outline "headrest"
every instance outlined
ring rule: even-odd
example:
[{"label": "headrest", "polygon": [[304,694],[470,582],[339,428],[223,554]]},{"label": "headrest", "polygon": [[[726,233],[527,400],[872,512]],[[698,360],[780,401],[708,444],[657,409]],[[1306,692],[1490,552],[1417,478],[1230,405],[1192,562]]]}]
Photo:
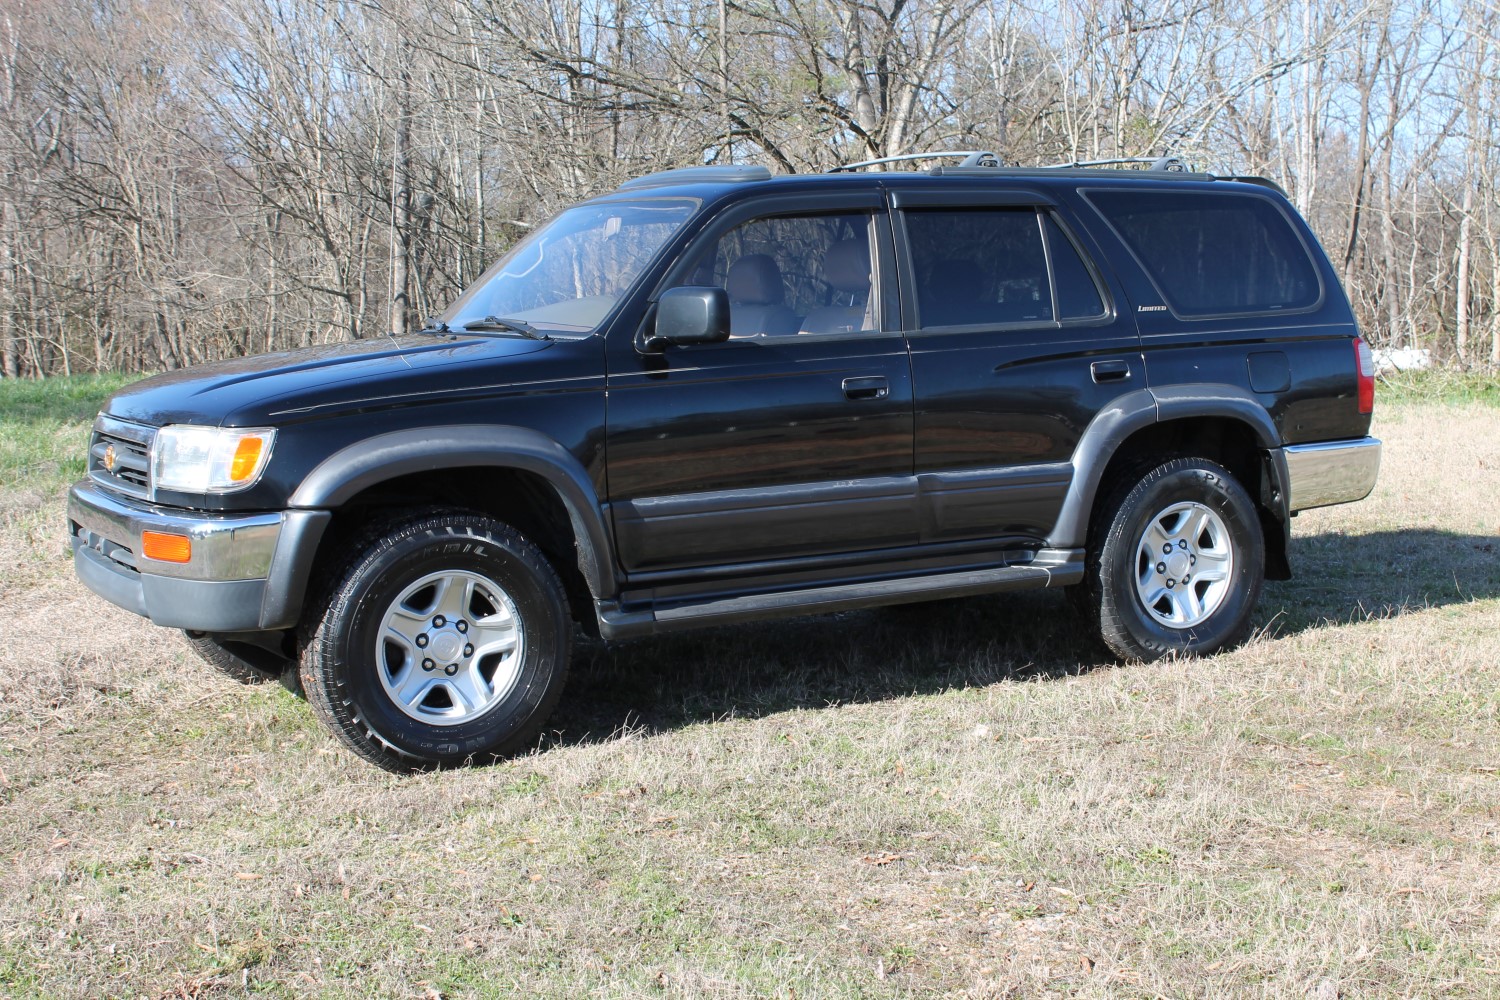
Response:
[{"label": "headrest", "polygon": [[870,264],[868,247],[864,240],[848,239],[832,245],[825,254],[823,260],[824,276],[828,283],[841,292],[860,295],[868,291],[870,283]]},{"label": "headrest", "polygon": [[751,254],[740,258],[729,269],[726,281],[726,289],[731,302],[752,305],[777,305],[783,303],[784,291],[781,273],[774,259],[767,254]]}]

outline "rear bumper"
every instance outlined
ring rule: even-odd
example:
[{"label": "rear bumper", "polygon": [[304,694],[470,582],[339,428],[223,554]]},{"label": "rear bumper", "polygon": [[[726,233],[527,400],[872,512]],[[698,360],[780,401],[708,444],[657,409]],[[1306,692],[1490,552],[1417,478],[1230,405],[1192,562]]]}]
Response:
[{"label": "rear bumper", "polygon": [[1369,495],[1377,480],[1383,443],[1377,439],[1367,438],[1286,446],[1282,449],[1287,471],[1288,508],[1292,512],[1329,505],[1358,501]]},{"label": "rear bumper", "polygon": [[[67,511],[76,574],[85,585],[107,600],[163,626],[209,632],[274,630],[294,626],[299,616],[313,556],[330,515],[327,511],[296,511],[235,515],[202,513],[152,505],[107,492],[86,480],[70,490]],[[191,539],[191,559],[181,564],[154,561],[141,556],[140,538],[144,529],[183,535]]]}]

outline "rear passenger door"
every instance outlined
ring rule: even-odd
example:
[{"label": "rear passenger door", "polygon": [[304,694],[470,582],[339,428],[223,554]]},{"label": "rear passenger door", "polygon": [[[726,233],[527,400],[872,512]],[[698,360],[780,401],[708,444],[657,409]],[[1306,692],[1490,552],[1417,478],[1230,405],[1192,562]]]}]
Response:
[{"label": "rear passenger door", "polygon": [[607,453],[610,504],[621,564],[633,578],[659,580],[699,568],[738,563],[758,563],[764,570],[811,557],[896,547],[916,541],[915,484],[912,472],[912,393],[908,355],[896,321],[893,250],[882,197],[872,193],[758,200],[735,207],[712,223],[669,271],[661,287],[718,285],[730,293],[732,338],[724,343],[670,346],[659,352],[643,352],[640,340],[610,338]]},{"label": "rear passenger door", "polygon": [[1001,544],[1037,545],[1051,530],[1072,479],[1071,458],[1082,434],[1097,413],[1122,394],[1146,387],[1138,333],[1112,277],[1096,263],[1098,254],[1043,191],[950,191],[893,192],[903,284],[903,322],[910,342],[915,400],[915,457],[923,542],[994,539]]}]

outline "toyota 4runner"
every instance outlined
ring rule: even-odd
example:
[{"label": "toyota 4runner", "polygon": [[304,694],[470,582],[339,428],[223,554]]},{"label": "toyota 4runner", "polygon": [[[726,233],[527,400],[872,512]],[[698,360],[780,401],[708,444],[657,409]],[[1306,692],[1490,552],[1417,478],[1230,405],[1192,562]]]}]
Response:
[{"label": "toyota 4runner", "polygon": [[95,422],[86,479],[72,488],[67,512],[77,576],[105,599],[186,635],[205,660],[237,678],[292,677],[324,723],[357,754],[391,770],[439,766],[515,753],[531,746],[563,687],[575,623],[608,639],[761,618],[1037,587],[1066,587],[1106,645],[1124,659],[1212,653],[1245,635],[1264,578],[1287,578],[1289,521],[1298,510],[1363,499],[1376,481],[1381,444],[1370,437],[1374,371],[1343,289],[1311,231],[1272,182],[1183,172],[1175,162],[1148,169],[1003,168],[977,155],[926,171],[773,176],[762,167],[704,167],[653,174],[570,208],[530,233],[420,333],[233,360],[149,378],[113,396]]}]

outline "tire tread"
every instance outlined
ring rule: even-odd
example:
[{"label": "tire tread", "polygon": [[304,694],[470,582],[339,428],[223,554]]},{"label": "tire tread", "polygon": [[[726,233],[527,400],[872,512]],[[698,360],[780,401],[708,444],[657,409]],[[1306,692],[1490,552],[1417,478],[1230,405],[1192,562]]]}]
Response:
[{"label": "tire tread", "polygon": [[[316,716],[349,750],[378,767],[398,773],[433,769],[465,763],[469,760],[433,760],[410,754],[388,741],[360,714],[352,698],[334,689],[322,665],[338,656],[335,609],[348,608],[361,582],[356,571],[397,545],[424,534],[433,539],[461,533],[453,522],[465,521],[465,534],[484,535],[526,565],[557,607],[567,609],[566,597],[559,576],[538,548],[514,528],[486,516],[466,511],[436,508],[388,516],[370,522],[343,543],[344,555],[315,579],[301,633],[299,667],[301,686]],[[568,669],[569,648],[566,640],[558,652],[557,674],[549,695],[533,714],[531,724],[510,736],[493,754],[499,757],[516,752],[534,738],[561,693]]]},{"label": "tire tread", "polygon": [[1116,570],[1115,561],[1121,558],[1134,559],[1134,538],[1129,537],[1131,518],[1120,516],[1161,481],[1184,472],[1195,472],[1215,478],[1235,503],[1243,500],[1252,516],[1244,520],[1256,543],[1263,543],[1252,499],[1229,471],[1216,462],[1200,457],[1175,457],[1151,467],[1139,466],[1117,477],[1091,523],[1084,580],[1069,592],[1075,606],[1090,622],[1093,632],[1112,652],[1123,659],[1147,661],[1182,655],[1205,655],[1241,642],[1250,629],[1250,613],[1258,596],[1263,575],[1263,553],[1242,553],[1242,558],[1252,557],[1256,570],[1246,582],[1250,592],[1238,620],[1211,642],[1194,649],[1141,635],[1131,628],[1127,609],[1121,607],[1107,581]]}]

